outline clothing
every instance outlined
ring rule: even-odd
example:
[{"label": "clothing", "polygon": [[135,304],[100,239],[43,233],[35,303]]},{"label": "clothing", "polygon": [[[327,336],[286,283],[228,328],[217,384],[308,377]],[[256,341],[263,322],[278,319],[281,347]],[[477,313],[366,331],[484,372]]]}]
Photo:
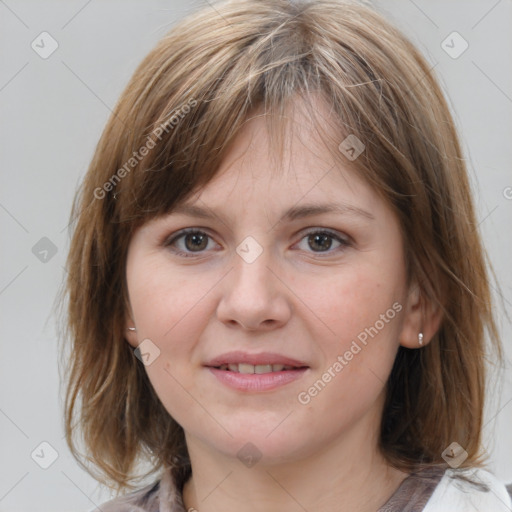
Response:
[{"label": "clothing", "polygon": [[[489,472],[483,469],[472,468],[468,469],[452,469],[428,468],[419,472],[408,475],[390,498],[377,512],[512,512],[512,486],[507,487]],[[182,498],[181,491],[170,471],[164,471],[160,480],[144,488],[108,502],[95,509],[104,512],[186,512]]]}]

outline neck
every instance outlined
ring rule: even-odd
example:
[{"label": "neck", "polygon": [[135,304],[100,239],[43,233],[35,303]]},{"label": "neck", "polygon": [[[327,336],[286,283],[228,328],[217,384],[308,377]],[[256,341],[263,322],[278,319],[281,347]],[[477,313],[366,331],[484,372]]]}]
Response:
[{"label": "neck", "polygon": [[267,512],[272,509],[287,512],[305,510],[346,512],[356,510],[360,512],[374,512],[390,498],[407,474],[390,467],[378,450],[376,436],[363,429],[356,430],[351,434],[335,440],[306,457],[284,463],[261,460],[250,468],[246,467],[237,459],[211,452],[197,440],[187,440],[192,464],[192,476],[184,486],[183,497],[186,510],[194,509],[200,512],[239,512],[242,504],[245,512]]}]

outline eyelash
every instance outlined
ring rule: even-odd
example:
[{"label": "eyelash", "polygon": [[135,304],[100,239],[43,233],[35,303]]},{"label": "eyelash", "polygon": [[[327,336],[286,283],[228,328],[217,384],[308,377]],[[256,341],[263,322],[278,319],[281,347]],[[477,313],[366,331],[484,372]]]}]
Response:
[{"label": "eyelash", "polygon": [[[206,250],[194,252],[185,252],[171,247],[175,242],[189,234],[196,234],[205,235],[211,239],[212,237],[206,232],[196,228],[187,228],[178,232],[170,238],[164,243],[165,246],[170,248],[177,256],[188,258],[193,258],[198,257],[193,254],[201,255]],[[340,243],[340,245],[337,249],[324,251],[311,251],[315,254],[323,255],[324,254],[330,255],[334,252],[342,251],[343,250],[351,245],[350,241],[327,229],[315,229],[317,230],[312,230],[305,233],[300,240],[301,241],[305,238],[311,235],[326,235],[331,238]]]}]

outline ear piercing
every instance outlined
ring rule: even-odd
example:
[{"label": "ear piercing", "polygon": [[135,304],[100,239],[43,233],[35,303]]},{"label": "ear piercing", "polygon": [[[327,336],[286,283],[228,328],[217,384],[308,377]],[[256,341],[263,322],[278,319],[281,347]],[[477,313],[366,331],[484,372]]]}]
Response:
[{"label": "ear piercing", "polygon": [[418,335],[418,340],[420,347],[423,343],[423,334],[421,331]]},{"label": "ear piercing", "polygon": [[136,331],[136,328],[134,327],[128,327],[127,330],[130,331]]}]

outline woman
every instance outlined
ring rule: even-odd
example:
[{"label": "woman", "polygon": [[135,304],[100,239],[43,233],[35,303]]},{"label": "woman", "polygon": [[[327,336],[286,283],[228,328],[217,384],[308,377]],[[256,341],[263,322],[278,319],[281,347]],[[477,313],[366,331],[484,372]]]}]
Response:
[{"label": "woman", "polygon": [[461,149],[446,102],[423,57],[406,38],[379,15],[358,3],[325,1],[301,2],[236,0],[207,7],[175,26],[137,68],[103,133],[72,214],[77,220],[69,256],[69,323],[72,354],[66,408],[66,435],[71,450],[82,463],[73,434],[81,431],[92,467],[85,466],[98,480],[121,489],[139,487],[137,476],[159,474],[153,483],[101,506],[102,511],[265,510],[435,511],[510,510],[511,502],[504,485],[483,467],[481,439],[487,334],[498,358],[501,353],[490,297],[485,255],[479,236]]}]

